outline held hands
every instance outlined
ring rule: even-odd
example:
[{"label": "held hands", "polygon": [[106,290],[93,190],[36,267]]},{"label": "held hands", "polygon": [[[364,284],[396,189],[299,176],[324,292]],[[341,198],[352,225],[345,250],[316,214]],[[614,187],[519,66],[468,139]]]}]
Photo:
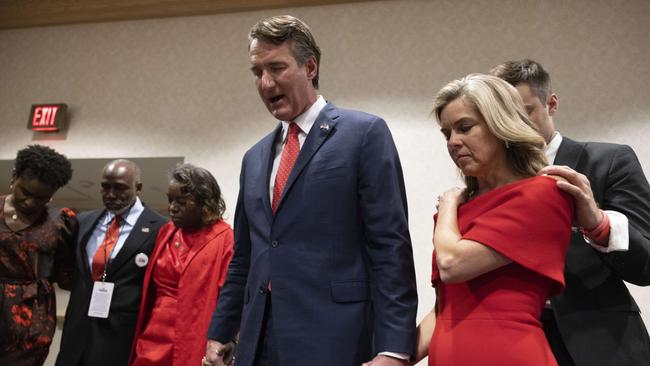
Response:
[{"label": "held hands", "polygon": [[202,366],[226,366],[234,364],[235,345],[234,341],[223,344],[217,341],[208,339],[206,349],[206,355],[202,361]]},{"label": "held hands", "polygon": [[603,219],[603,215],[594,199],[590,183],[586,176],[566,166],[547,166],[539,171],[538,175],[554,175],[562,178],[565,180],[558,180],[557,185],[559,189],[568,193],[575,198],[575,218],[577,225],[588,230],[597,227]]},{"label": "held hands", "polygon": [[363,363],[362,366],[406,366],[411,364],[407,360],[403,360],[396,358],[384,355],[376,355],[371,361]]}]

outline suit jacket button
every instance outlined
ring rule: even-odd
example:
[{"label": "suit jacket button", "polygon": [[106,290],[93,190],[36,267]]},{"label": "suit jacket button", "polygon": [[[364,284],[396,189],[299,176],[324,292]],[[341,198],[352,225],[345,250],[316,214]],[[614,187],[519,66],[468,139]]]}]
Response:
[{"label": "suit jacket button", "polygon": [[261,285],[259,288],[259,293],[261,294],[265,294],[266,290],[266,286],[265,285]]},{"label": "suit jacket button", "polygon": [[275,241],[275,240],[271,242],[271,246],[274,248],[275,248],[279,245],[278,241]]}]

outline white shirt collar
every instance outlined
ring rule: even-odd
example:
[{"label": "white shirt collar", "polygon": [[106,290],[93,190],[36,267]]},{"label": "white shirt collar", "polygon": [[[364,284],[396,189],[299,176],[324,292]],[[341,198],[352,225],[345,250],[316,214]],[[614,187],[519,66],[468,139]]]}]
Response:
[{"label": "white shirt collar", "polygon": [[556,131],[553,136],[551,140],[547,145],[546,151],[545,152],[549,165],[553,164],[562,141],[562,137],[560,133]]},{"label": "white shirt collar", "polygon": [[[294,122],[300,127],[302,133],[308,134],[316,120],[318,116],[327,103],[323,97],[319,95],[316,101],[302,114],[295,118]],[[288,127],[290,122],[282,121],[283,135],[282,142],[286,138],[288,131]]]},{"label": "white shirt collar", "polygon": [[[127,222],[130,226],[134,226],[144,209],[144,207],[140,199],[136,195],[136,200],[131,208],[127,211],[128,213],[127,217],[122,216],[122,222]],[[104,222],[107,224],[113,220],[114,214],[107,210],[107,214],[105,215]]]}]

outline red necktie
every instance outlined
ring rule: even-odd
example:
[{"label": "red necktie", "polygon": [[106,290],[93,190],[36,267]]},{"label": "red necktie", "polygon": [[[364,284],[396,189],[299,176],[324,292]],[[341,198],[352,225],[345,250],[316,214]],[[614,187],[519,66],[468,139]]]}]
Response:
[{"label": "red necktie", "polygon": [[101,279],[109,258],[118,240],[120,229],[120,218],[117,214],[111,222],[109,227],[101,244],[98,248],[93,257],[92,264],[92,274],[93,280],[98,281]]},{"label": "red necktie", "polygon": [[282,152],[280,163],[276,176],[273,191],[272,210],[274,215],[278,207],[284,188],[300,151],[300,146],[298,136],[300,132],[299,126],[296,123],[290,122],[287,141]]}]

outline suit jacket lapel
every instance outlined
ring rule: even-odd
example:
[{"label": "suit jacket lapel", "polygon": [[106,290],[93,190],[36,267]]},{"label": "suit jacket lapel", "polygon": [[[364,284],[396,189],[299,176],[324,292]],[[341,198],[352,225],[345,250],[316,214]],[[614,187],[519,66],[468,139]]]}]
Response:
[{"label": "suit jacket lapel", "polygon": [[88,241],[91,237],[99,221],[107,211],[99,209],[89,214],[86,219],[80,222],[79,235],[79,239],[77,247],[77,254],[78,268],[82,268],[82,275],[85,280],[93,281],[92,280],[91,270],[88,261],[87,247]]},{"label": "suit jacket lapel", "polygon": [[153,231],[151,228],[152,217],[150,214],[149,209],[145,207],[144,211],[141,214],[122,247],[114,259],[110,262],[107,274],[110,281],[112,273],[113,274],[130,259],[131,259],[150,235],[153,235]]},{"label": "suit jacket lapel", "polygon": [[321,146],[334,131],[337,122],[338,116],[336,109],[332,104],[327,103],[312,126],[303,145],[285,186],[278,208],[278,210],[292,186],[304,168]]},{"label": "suit jacket lapel", "polygon": [[563,137],[553,164],[556,165],[565,165],[575,169],[584,151],[584,147],[579,143],[566,137]]}]

